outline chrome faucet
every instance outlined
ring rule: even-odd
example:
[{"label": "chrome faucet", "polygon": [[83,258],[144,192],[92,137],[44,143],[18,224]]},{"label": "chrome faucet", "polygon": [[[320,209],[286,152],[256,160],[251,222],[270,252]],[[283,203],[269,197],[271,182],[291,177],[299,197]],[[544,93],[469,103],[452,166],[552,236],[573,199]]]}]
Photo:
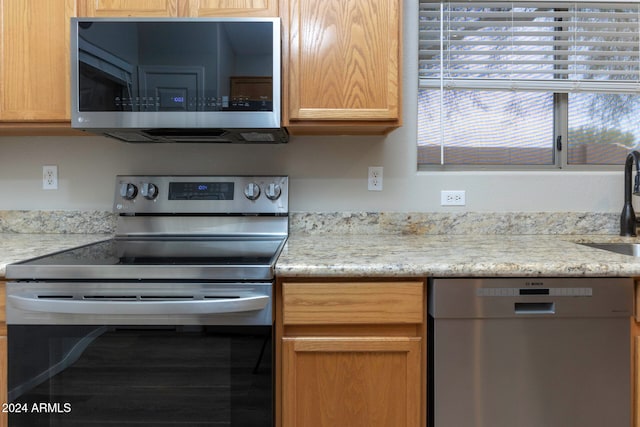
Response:
[{"label": "chrome faucet", "polygon": [[626,159],[624,173],[624,204],[620,220],[620,236],[636,236],[636,230],[638,223],[632,204],[632,192],[631,185],[633,164],[635,160],[636,170],[635,182],[633,186],[633,195],[640,195],[640,153],[634,149],[628,155]]}]

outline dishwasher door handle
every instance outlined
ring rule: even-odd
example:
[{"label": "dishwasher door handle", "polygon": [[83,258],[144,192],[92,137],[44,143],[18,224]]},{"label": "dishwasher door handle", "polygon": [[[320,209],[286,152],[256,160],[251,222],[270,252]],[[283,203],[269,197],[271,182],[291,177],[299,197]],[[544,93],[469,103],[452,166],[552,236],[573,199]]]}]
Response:
[{"label": "dishwasher door handle", "polygon": [[520,315],[534,315],[551,314],[555,314],[555,302],[516,302],[514,305],[515,314]]}]

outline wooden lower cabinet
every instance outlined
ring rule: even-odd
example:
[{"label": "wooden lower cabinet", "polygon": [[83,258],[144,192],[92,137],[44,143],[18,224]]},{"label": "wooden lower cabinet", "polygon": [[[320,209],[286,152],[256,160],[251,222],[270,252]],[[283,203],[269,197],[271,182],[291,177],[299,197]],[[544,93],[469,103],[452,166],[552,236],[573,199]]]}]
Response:
[{"label": "wooden lower cabinet", "polygon": [[[8,402],[7,388],[8,382],[7,348],[7,337],[6,314],[6,283],[0,280],[0,405]],[[8,427],[8,420],[7,413],[0,411],[0,427]]]},{"label": "wooden lower cabinet", "polygon": [[283,338],[283,391],[282,395],[283,409],[283,426],[338,426],[363,427],[420,426],[420,366],[421,338],[350,337],[332,338]]},{"label": "wooden lower cabinet", "polygon": [[426,389],[425,308],[424,281],[309,282],[279,281],[276,304],[276,332],[280,337],[276,351],[277,373],[276,426],[289,427],[416,427],[425,425]]},{"label": "wooden lower cabinet", "polygon": [[[7,335],[0,337],[0,402],[4,403],[8,403],[7,386],[8,382],[7,349]],[[4,412],[0,412],[0,427],[8,427],[8,413]]]},{"label": "wooden lower cabinet", "polygon": [[[631,319],[631,371],[632,375],[631,382],[631,386],[632,396],[631,400],[632,410],[632,427],[640,427],[640,323],[638,320],[638,313],[635,317]],[[638,284],[636,284],[636,300],[638,297]],[[635,310],[638,310],[637,305]]]},{"label": "wooden lower cabinet", "polygon": [[632,396],[631,400],[632,410],[632,427],[640,427],[640,279],[636,278],[635,283],[635,293],[634,316],[631,320],[631,335],[630,339],[631,357],[631,386]]}]

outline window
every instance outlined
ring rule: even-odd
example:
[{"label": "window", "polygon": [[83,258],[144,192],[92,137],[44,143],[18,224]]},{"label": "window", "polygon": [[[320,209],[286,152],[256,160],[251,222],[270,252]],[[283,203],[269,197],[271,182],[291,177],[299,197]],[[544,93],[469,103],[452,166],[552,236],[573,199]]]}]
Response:
[{"label": "window", "polygon": [[530,2],[437,2],[420,0],[419,27],[418,166],[516,166],[542,168],[562,168],[570,166],[623,164],[628,152],[640,144],[640,3]]}]

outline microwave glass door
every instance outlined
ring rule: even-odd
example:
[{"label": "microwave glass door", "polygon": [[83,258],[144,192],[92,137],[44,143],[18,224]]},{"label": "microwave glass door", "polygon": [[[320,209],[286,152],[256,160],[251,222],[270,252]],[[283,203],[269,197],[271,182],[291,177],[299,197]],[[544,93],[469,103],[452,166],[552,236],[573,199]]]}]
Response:
[{"label": "microwave glass door", "polygon": [[77,70],[78,74],[78,112],[262,112],[273,111],[274,49],[274,22],[232,20],[220,22],[183,20],[140,20],[94,20],[78,22]]}]

